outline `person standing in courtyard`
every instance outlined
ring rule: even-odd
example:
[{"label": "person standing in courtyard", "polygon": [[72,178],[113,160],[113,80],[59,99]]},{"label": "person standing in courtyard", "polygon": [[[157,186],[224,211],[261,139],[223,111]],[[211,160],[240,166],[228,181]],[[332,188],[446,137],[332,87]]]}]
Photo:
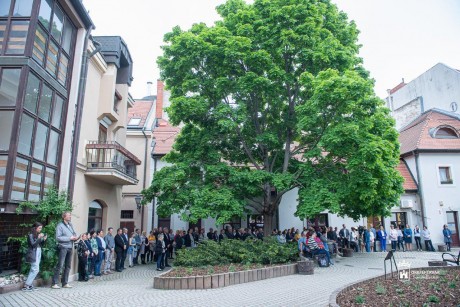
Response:
[{"label": "person standing in courtyard", "polygon": [[52,289],[60,289],[60,286],[58,284],[59,276],[63,267],[64,267],[64,271],[61,278],[62,288],[72,288],[72,286],[68,284],[68,280],[71,266],[73,247],[75,241],[79,239],[75,232],[71,223],[71,212],[64,212],[62,215],[62,221],[57,225],[56,232],[56,240],[58,244],[59,257],[57,265],[55,269],[54,274],[52,281]]},{"label": "person standing in courtyard", "polygon": [[39,271],[39,267],[41,259],[42,252],[42,248],[47,238],[47,236],[41,233],[43,227],[41,223],[35,222],[32,227],[31,231],[27,237],[28,250],[26,256],[26,262],[30,263],[31,265],[30,271],[23,287],[22,291],[34,291],[39,290],[33,286],[33,282],[37,275]]},{"label": "person standing in courtyard", "polygon": [[423,233],[421,233],[425,243],[426,251],[430,251],[434,252],[435,250],[432,244],[430,231],[428,230],[426,226],[424,226],[422,232]]},{"label": "person standing in courtyard", "polygon": [[81,240],[77,243],[76,250],[77,248],[78,262],[78,277],[79,275],[78,281],[84,282],[88,281],[88,277],[86,268],[87,268],[88,257],[89,253],[90,253],[87,245],[85,241],[87,240],[87,233],[83,233],[81,236]]},{"label": "person standing in courtyard", "polygon": [[450,229],[449,230],[447,223],[444,227],[443,231],[444,241],[447,247],[447,251],[451,251],[452,235],[452,233]]},{"label": "person standing in courtyard", "polygon": [[123,261],[124,259],[124,255],[127,248],[127,244],[125,242],[123,238],[122,229],[120,228],[118,229],[117,230],[117,234],[114,239],[116,258],[115,268],[117,272],[122,272],[123,267],[124,265]]},{"label": "person standing in courtyard", "polygon": [[373,236],[372,245],[373,247],[372,248],[373,252],[376,252],[377,251],[376,240],[377,237],[376,230],[373,225],[374,224],[370,224],[370,227],[369,232],[372,232]]},{"label": "person standing in courtyard", "polygon": [[412,251],[412,237],[413,235],[412,230],[408,224],[406,224],[406,227],[403,232],[404,236],[404,240],[407,252],[408,251]]},{"label": "person standing in courtyard", "polygon": [[129,239],[128,230],[127,228],[123,228],[123,232],[122,237],[124,244],[126,247],[123,252],[123,257],[121,263],[121,270],[123,270],[126,268],[124,267],[127,256],[128,249],[129,243]]},{"label": "person standing in courtyard", "polygon": [[135,255],[133,260],[133,264],[134,266],[138,265],[138,259],[140,254],[142,243],[141,235],[141,231],[138,229],[136,229],[135,232],[136,232],[135,239],[136,245],[136,249],[137,253]]},{"label": "person standing in courtyard", "polygon": [[398,245],[398,250],[399,252],[402,247],[403,252],[405,252],[404,241],[404,237],[403,233],[401,229],[402,228],[401,226],[397,226],[398,240],[397,247]]},{"label": "person standing in courtyard", "polygon": [[104,238],[105,244],[106,242],[105,258],[105,262],[103,272],[104,275],[111,274],[111,267],[114,254],[115,243],[113,233],[113,227],[109,227],[106,235]]},{"label": "person standing in courtyard", "polygon": [[166,246],[164,240],[164,235],[163,233],[159,233],[157,237],[157,239],[155,249],[155,255],[157,255],[157,271],[162,271],[164,267],[163,266],[163,259],[166,255],[165,254],[166,250]]},{"label": "person standing in courtyard", "polygon": [[387,234],[385,230],[384,229],[383,224],[381,227],[380,225],[380,229],[377,233],[377,237],[379,242],[380,240],[381,248],[381,252],[386,252],[386,246]]},{"label": "person standing in courtyard", "polygon": [[391,224],[390,228],[389,237],[391,241],[391,249],[394,253],[396,250],[396,249],[398,238],[398,232],[395,228],[393,224]]},{"label": "person standing in courtyard", "polygon": [[416,225],[413,231],[414,238],[416,243],[417,251],[422,251],[421,238],[421,233],[419,228],[418,225]]},{"label": "person standing in courtyard", "polygon": [[96,258],[95,267],[95,276],[101,276],[101,269],[105,256],[106,245],[103,234],[103,230],[99,229],[97,232],[96,240],[97,244],[98,254]]}]

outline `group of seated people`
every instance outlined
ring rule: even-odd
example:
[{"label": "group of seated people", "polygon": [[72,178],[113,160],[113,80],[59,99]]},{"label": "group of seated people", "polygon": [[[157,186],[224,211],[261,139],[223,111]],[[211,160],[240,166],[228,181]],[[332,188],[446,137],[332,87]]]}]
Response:
[{"label": "group of seated people", "polygon": [[302,232],[299,240],[298,241],[298,247],[301,254],[306,257],[313,257],[317,255],[325,255],[327,260],[327,265],[332,265],[334,264],[331,259],[331,253],[337,253],[337,247],[335,243],[332,244],[332,250],[329,250],[328,240],[327,235],[327,229],[320,229],[319,231],[315,231],[312,227],[307,230]]}]

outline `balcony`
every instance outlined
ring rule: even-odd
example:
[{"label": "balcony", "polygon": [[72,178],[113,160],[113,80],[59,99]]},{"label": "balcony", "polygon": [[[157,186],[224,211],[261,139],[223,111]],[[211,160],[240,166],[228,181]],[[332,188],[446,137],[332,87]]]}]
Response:
[{"label": "balcony", "polygon": [[99,141],[90,141],[86,146],[87,169],[85,175],[110,184],[117,185],[136,185],[138,181],[136,173],[136,166],[141,164],[141,161],[132,153],[118,143],[113,141],[107,141],[103,142]]}]

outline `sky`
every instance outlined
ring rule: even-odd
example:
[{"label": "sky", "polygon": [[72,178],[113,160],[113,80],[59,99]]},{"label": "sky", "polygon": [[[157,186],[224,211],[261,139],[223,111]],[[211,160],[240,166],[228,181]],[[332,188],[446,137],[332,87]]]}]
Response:
[{"label": "sky", "polygon": [[[362,46],[360,54],[364,61],[364,66],[370,73],[375,82],[375,93],[382,98],[386,97],[387,90],[396,86],[404,77],[405,83],[409,82],[439,62],[460,70],[460,0],[331,0],[355,22],[360,31],[359,42]],[[163,36],[178,24],[182,29],[189,29],[193,23],[203,22],[211,26],[219,17],[214,8],[225,1],[221,0],[85,0],[83,1],[96,27],[92,34],[100,36],[107,35],[121,36],[127,44],[134,62],[133,74],[134,78],[130,91],[135,100],[148,95],[147,81],[154,83],[161,76],[155,60],[162,54]],[[157,94],[154,86],[151,94]]]}]

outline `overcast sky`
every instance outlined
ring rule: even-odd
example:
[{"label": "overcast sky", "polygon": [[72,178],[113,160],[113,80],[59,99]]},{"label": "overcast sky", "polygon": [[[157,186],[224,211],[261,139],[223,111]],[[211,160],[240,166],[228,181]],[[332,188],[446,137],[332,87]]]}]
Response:
[{"label": "overcast sky", "polygon": [[[350,19],[355,21],[360,31],[359,41],[363,46],[359,55],[364,59],[364,65],[376,81],[375,92],[383,99],[386,95],[386,89],[394,87],[404,78],[407,83],[439,62],[460,70],[460,0],[333,0],[341,10],[347,13]],[[205,22],[210,25],[219,18],[214,8],[225,0],[219,0],[83,0],[84,4],[88,10],[95,25],[94,35],[119,35],[126,41],[134,62],[134,80],[130,91],[134,98],[141,98],[147,95],[147,82],[157,80],[160,75],[155,61],[161,53],[160,47],[163,41],[163,35],[177,25],[186,30],[195,22]],[[152,94],[156,93],[155,85]]]}]

